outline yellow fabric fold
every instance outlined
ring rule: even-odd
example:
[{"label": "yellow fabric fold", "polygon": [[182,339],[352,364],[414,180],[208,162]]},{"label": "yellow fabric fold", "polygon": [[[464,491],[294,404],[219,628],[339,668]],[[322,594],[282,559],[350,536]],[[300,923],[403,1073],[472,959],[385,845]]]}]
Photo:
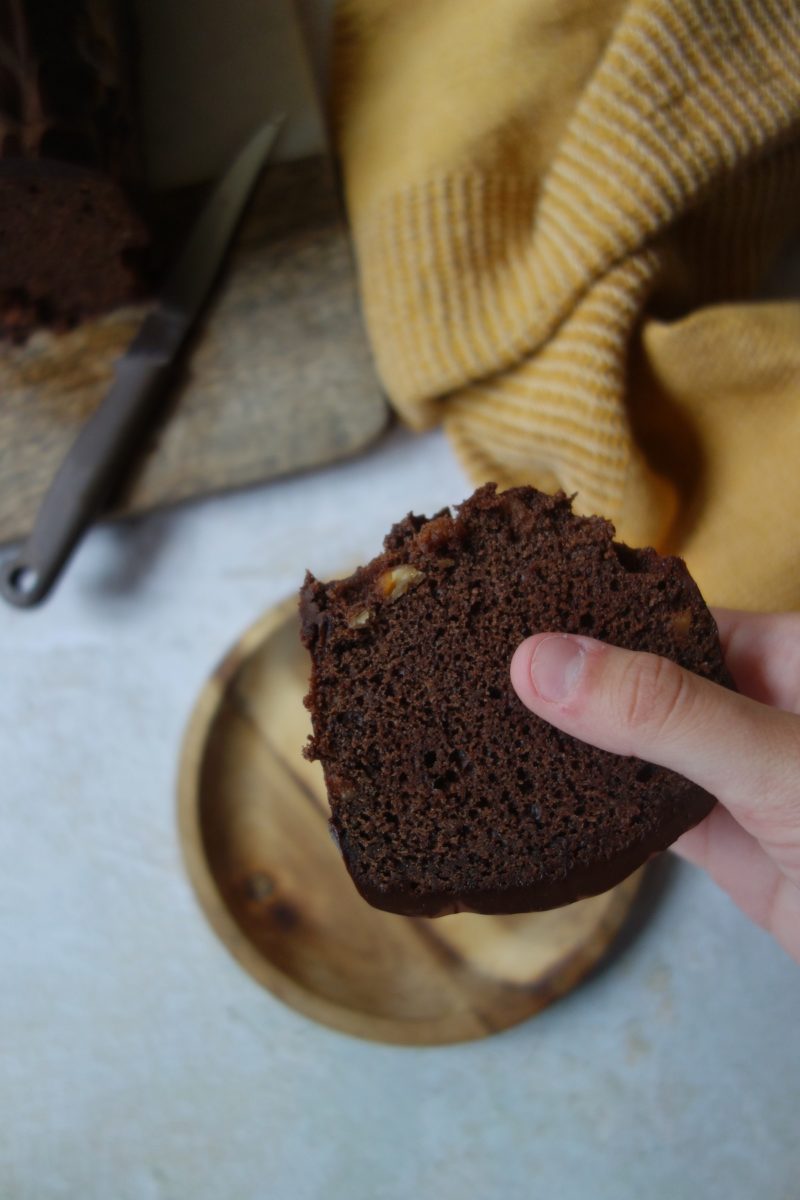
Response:
[{"label": "yellow fabric fold", "polygon": [[385,388],[401,416],[417,430],[442,421],[472,478],[575,492],[578,511],[606,514],[625,540],[682,554],[711,602],[760,607],[800,607],[800,469],[800,303],[752,301],[790,237],[800,230],[800,0],[355,0],[339,0],[335,84],[337,131],[369,333]]}]

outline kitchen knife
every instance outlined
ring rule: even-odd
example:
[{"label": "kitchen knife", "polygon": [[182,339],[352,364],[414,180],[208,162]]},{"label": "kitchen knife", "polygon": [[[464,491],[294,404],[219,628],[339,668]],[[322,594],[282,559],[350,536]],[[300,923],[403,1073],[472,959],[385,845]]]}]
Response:
[{"label": "kitchen knife", "polygon": [[280,118],[262,126],[239,152],[205,204],[161,292],[158,301],[117,366],[111,388],[74,443],[60,467],[39,509],[32,532],[18,555],[0,567],[0,592],[16,607],[34,607],[47,596],[88,526],[104,507],[137,450],[168,387],[175,362],[207,298],[243,210],[280,129]]}]

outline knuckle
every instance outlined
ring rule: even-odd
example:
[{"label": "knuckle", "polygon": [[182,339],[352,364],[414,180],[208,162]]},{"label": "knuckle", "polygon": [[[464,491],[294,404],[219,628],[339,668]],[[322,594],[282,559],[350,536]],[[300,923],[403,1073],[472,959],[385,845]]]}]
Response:
[{"label": "knuckle", "polygon": [[646,731],[650,736],[659,737],[665,735],[683,721],[690,702],[690,697],[686,674],[675,664],[669,660],[648,654],[637,654],[631,658],[626,666],[621,689],[621,710],[620,717],[624,727],[633,732]]}]

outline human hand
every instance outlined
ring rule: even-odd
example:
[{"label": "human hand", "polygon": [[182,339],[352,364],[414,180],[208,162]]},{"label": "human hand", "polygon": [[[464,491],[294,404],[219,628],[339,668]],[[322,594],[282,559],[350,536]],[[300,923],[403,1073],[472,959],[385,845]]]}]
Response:
[{"label": "human hand", "polygon": [[740,695],[697,676],[660,657],[618,649],[586,637],[545,633],[527,639],[516,651],[511,664],[511,680],[521,700],[532,711],[569,734],[613,753],[634,756],[676,771],[716,796],[719,802],[705,820],[678,839],[673,849],[690,861],[704,868],[750,918],[766,929],[800,963],[800,714],[800,613],[758,614],[717,609],[715,613],[726,662]]}]

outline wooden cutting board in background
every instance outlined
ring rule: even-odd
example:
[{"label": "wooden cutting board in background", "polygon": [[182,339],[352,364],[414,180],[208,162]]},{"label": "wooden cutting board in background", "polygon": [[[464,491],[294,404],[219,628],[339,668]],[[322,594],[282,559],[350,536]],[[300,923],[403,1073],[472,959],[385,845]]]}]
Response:
[{"label": "wooden cutting board in background", "polygon": [[[357,452],[379,433],[388,419],[360,319],[348,237],[338,215],[332,177],[326,158],[317,158],[268,167],[243,228],[226,274],[171,399],[169,414],[156,432],[119,509],[134,512],[218,490],[250,484]],[[30,530],[38,504],[68,447],[109,386],[114,362],[133,336],[144,310],[119,311],[63,335],[39,333],[23,347],[4,347],[0,359],[0,542],[23,536]]]},{"label": "wooden cutting board in background", "polygon": [[[240,0],[209,10],[207,22],[192,23],[193,6],[164,6],[143,0],[146,78],[155,81],[149,99],[151,128],[160,128],[153,115],[170,102],[169,58],[162,53],[168,32],[158,22],[185,14],[187,39],[182,50],[184,64],[195,62],[196,73],[181,78],[180,112],[176,95],[154,151],[154,182],[163,187],[193,184],[200,173],[219,168],[258,119],[280,110],[288,114],[281,143],[292,158],[267,166],[220,284],[160,423],[117,505],[119,512],[136,512],[206,493],[263,481],[294,470],[316,466],[359,451],[383,429],[389,413],[380,392],[361,321],[351,247],[338,202],[333,167],[325,149],[324,129],[293,14],[286,4],[266,6],[263,29]],[[115,360],[125,349],[147,310],[143,307],[114,312],[65,334],[39,333],[21,347],[0,346],[0,543],[29,533],[40,501],[74,438],[109,386]],[[247,94],[235,75],[262,62],[267,81],[245,110],[220,103],[229,123],[195,140],[195,158],[182,157],[178,177],[163,176],[191,119],[196,126],[198,111],[192,89],[211,88],[221,97]],[[216,37],[211,21],[214,11],[237,35],[243,61],[238,62],[231,46],[220,59],[226,73],[211,79],[208,52]],[[252,39],[263,38],[262,58],[253,54]],[[269,61],[280,61],[283,70],[269,72]]]}]

